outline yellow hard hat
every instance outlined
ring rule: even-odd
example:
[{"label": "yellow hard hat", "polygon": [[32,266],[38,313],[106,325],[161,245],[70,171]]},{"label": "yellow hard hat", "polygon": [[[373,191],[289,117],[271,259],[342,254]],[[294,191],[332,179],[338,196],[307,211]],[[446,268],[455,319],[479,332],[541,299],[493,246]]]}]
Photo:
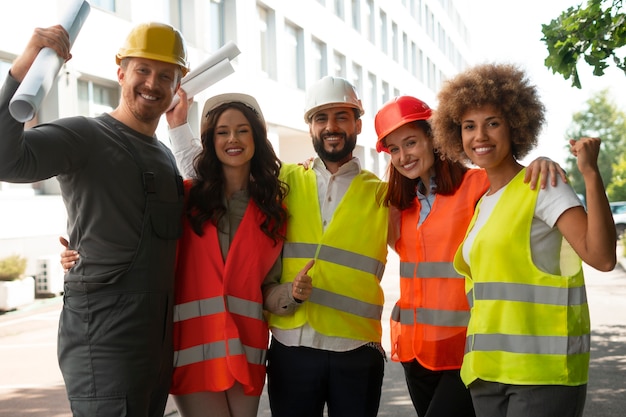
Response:
[{"label": "yellow hard hat", "polygon": [[181,68],[183,77],[189,71],[187,59],[187,52],[184,39],[179,31],[170,25],[154,22],[140,24],[131,30],[124,44],[119,50],[116,56],[116,61],[119,66],[122,59],[128,57],[135,57],[149,59],[178,65]]}]

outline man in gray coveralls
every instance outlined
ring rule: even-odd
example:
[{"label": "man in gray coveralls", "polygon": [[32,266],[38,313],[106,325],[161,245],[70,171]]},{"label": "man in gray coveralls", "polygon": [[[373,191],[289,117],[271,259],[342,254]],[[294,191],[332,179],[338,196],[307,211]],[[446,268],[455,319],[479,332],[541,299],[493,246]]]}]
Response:
[{"label": "man in gray coveralls", "polygon": [[23,124],[13,119],[9,112],[9,102],[42,48],[49,47],[66,60],[70,58],[68,33],[60,26],[36,29],[22,54],[14,61],[0,95],[0,180],[11,182],[33,182],[57,176],[68,213],[68,234],[74,248],[81,253],[80,261],[65,275],[64,302],[60,320],[58,343],[58,358],[74,416],[163,416],[169,389],[173,362],[171,337],[174,266],[177,239],[180,233],[183,198],[182,183],[172,153],[154,136],[160,117],[168,108],[188,69],[185,43],[180,33],[168,24],[148,23],[134,27],[117,56],[121,101],[112,112],[93,118],[71,117],[40,125],[25,131]]}]

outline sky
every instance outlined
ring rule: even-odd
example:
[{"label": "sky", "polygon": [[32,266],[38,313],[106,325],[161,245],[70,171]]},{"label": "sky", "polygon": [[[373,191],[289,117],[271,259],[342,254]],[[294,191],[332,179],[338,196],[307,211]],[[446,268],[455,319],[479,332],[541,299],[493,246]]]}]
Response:
[{"label": "sky", "polygon": [[601,78],[593,76],[591,68],[584,61],[578,64],[582,90],[571,86],[571,80],[566,80],[559,74],[555,74],[543,64],[547,54],[547,48],[542,39],[541,25],[549,23],[569,7],[578,5],[588,0],[457,0],[456,5],[467,16],[465,21],[472,34],[472,47],[475,54],[475,63],[490,62],[501,62],[517,64],[527,72],[532,82],[537,86],[546,108],[546,121],[539,142],[539,146],[524,160],[529,161],[540,155],[547,156],[563,165],[568,154],[566,132],[571,123],[573,113],[584,110],[586,102],[593,94],[606,88],[611,92],[610,97],[621,110],[626,112],[626,95],[617,93],[626,91],[626,74],[612,65]]}]

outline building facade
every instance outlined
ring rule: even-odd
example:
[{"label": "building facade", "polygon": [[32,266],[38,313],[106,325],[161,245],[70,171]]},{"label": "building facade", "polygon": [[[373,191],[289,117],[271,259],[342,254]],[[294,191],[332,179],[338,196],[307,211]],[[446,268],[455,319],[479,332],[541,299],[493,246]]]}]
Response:
[{"label": "building facade", "polygon": [[[397,95],[408,94],[417,96],[436,107],[435,95],[443,79],[464,69],[470,61],[469,33],[454,0],[90,0],[91,11],[72,49],[73,58],[65,64],[31,125],[73,115],[93,116],[114,109],[119,99],[114,55],[132,26],[145,21],[163,21],[179,28],[187,41],[192,69],[230,40],[237,45],[242,53],[232,62],[236,72],[195,96],[189,121],[197,135],[203,102],[212,95],[227,92],[242,92],[255,96],[263,109],[271,140],[279,157],[286,162],[298,162],[315,155],[304,118],[304,92],[309,85],[325,75],[341,76],[351,81],[359,92],[365,111],[362,130],[355,152],[364,167],[384,178],[388,157],[375,151],[376,138],[373,117],[382,104]],[[0,182],[0,257],[16,252],[25,254],[29,259],[60,250],[56,237],[64,234],[65,219],[56,179],[34,184],[9,184]],[[12,12],[0,14],[0,83],[3,82],[11,62],[24,47],[35,27],[55,25],[69,0],[22,0],[12,3]],[[164,118],[156,134],[167,144],[167,128]],[[50,244],[34,244],[27,236]]]}]

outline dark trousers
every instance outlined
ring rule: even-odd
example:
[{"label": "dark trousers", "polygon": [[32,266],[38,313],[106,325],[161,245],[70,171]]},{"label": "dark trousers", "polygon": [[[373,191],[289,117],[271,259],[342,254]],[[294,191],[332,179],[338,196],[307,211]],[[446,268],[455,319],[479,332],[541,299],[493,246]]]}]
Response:
[{"label": "dark trousers", "polygon": [[172,344],[172,293],[126,293],[95,295],[74,290],[66,282],[63,307],[59,324],[58,357],[72,411],[74,417],[163,417],[172,376],[173,359]]},{"label": "dark trousers", "polygon": [[478,415],[492,417],[524,417],[528,416],[539,417],[582,417],[586,398],[587,385],[573,386],[551,385],[513,385],[484,381],[479,379],[470,384],[470,390]]},{"label": "dark trousers", "polygon": [[347,352],[335,352],[304,347],[288,347],[273,339],[268,354],[268,365],[267,369],[269,402],[273,417],[321,417],[326,404],[329,417],[373,417],[377,415],[381,396],[381,389],[384,371],[384,359],[379,350],[366,346]]},{"label": "dark trousers", "polygon": [[461,380],[459,370],[433,371],[422,366],[416,359],[410,362],[402,362],[409,392],[415,409],[420,417],[475,417],[475,414],[470,393]]}]

